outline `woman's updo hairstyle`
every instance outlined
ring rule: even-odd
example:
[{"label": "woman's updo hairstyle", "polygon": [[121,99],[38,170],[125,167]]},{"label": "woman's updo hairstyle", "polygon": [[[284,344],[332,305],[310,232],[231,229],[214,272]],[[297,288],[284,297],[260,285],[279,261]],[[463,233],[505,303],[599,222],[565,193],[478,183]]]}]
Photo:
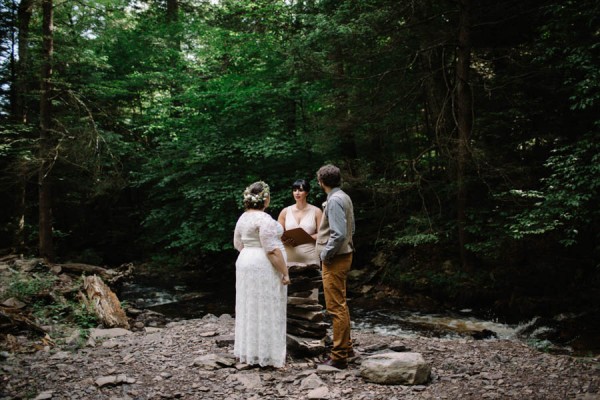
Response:
[{"label": "woman's updo hairstyle", "polygon": [[300,189],[305,192],[309,193],[310,191],[310,186],[309,182],[303,179],[297,179],[292,185],[292,190],[299,189]]},{"label": "woman's updo hairstyle", "polygon": [[245,209],[264,209],[266,200],[270,197],[269,187],[264,181],[259,181],[252,184],[246,188],[243,194],[243,204]]}]

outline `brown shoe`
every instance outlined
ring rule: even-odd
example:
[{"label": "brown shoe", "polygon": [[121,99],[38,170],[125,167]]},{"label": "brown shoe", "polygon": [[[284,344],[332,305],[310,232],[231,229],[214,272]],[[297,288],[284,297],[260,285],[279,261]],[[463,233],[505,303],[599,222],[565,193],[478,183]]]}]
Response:
[{"label": "brown shoe", "polygon": [[359,361],[361,358],[361,353],[352,349],[348,351],[348,356],[346,360],[349,363],[360,363]]},{"label": "brown shoe", "polygon": [[346,359],[339,359],[335,360],[330,358],[323,362],[321,365],[330,366],[339,369],[345,369],[348,367],[348,363]]}]

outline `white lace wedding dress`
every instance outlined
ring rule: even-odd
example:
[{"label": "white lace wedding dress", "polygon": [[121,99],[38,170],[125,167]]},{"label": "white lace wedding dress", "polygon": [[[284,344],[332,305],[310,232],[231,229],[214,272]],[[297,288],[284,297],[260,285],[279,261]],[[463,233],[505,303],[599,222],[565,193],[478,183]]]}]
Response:
[{"label": "white lace wedding dress", "polygon": [[285,256],[285,251],[280,238],[283,232],[281,225],[270,216],[262,211],[246,211],[239,219],[236,225],[234,235],[234,246],[240,253],[236,262],[236,293],[234,354],[242,363],[281,367],[285,364],[286,352],[286,321],[287,287],[281,283],[281,275],[273,266],[265,253],[279,247]]}]

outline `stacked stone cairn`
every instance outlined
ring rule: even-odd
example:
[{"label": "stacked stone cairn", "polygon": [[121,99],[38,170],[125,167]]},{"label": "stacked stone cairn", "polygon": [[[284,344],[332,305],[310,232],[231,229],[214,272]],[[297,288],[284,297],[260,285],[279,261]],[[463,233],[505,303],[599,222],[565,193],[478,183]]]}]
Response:
[{"label": "stacked stone cairn", "polygon": [[291,283],[288,289],[287,322],[287,343],[288,351],[296,355],[316,356],[325,352],[325,341],[329,324],[324,321],[323,307],[319,302],[319,290],[322,286],[322,278],[319,265],[293,265],[289,267]]}]

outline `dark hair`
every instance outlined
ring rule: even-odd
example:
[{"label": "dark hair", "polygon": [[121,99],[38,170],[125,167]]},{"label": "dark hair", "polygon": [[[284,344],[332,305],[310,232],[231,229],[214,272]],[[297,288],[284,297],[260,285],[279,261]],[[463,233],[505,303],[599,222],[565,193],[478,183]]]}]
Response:
[{"label": "dark hair", "polygon": [[243,204],[245,209],[259,209],[259,210],[264,208],[266,199],[270,196],[269,186],[263,181],[259,181],[253,183],[244,190],[243,197]]},{"label": "dark hair", "polygon": [[341,186],[341,173],[339,168],[331,164],[323,166],[317,171],[317,179],[321,182],[328,187],[333,188]]},{"label": "dark hair", "polygon": [[310,186],[309,182],[303,179],[297,179],[292,185],[292,190],[296,189],[300,189],[308,193],[309,191],[310,193]]}]

